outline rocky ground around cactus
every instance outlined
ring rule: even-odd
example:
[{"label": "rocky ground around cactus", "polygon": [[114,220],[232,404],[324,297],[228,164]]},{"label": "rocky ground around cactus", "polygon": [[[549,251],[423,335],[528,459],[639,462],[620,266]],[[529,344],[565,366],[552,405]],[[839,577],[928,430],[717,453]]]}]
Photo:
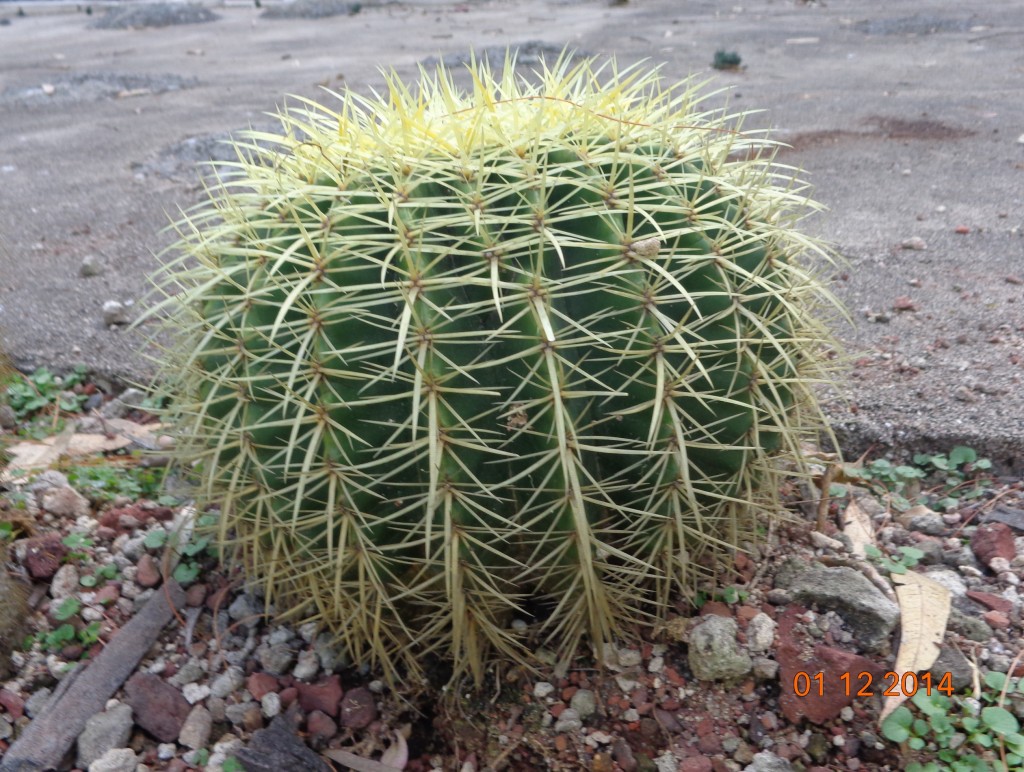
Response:
[{"label": "rocky ground around cactus", "polygon": [[[728,87],[731,107],[763,111],[746,117],[746,129],[774,128],[782,162],[805,171],[829,213],[810,219],[806,226],[833,243],[847,262],[830,275],[855,324],[836,323],[850,355],[854,379],[828,409],[848,454],[883,445],[917,453],[970,444],[1018,475],[1024,466],[1024,397],[1021,349],[1024,332],[1024,206],[1020,183],[1024,160],[1024,107],[1019,94],[1024,11],[1019,3],[978,3],[959,7],[942,0],[807,2],[799,0],[625,0],[454,0],[250,2],[204,0],[200,9],[182,4],[26,2],[0,3],[0,169],[5,205],[0,208],[0,327],[19,366],[68,369],[81,362],[114,383],[147,378],[148,368],[137,352],[143,331],[128,330],[147,289],[146,277],[174,234],[163,229],[177,210],[194,204],[203,190],[194,163],[233,155],[217,143],[240,128],[274,125],[267,115],[290,94],[327,100],[323,88],[381,89],[381,66],[408,78],[421,63],[444,61],[459,67],[471,50],[520,49],[525,61],[566,47],[629,64],[648,58],[672,81],[693,73],[711,89]],[[713,70],[717,52],[741,57],[738,69]]]},{"label": "rocky ground around cactus", "polygon": [[[943,457],[921,456],[914,468],[876,460],[835,469],[824,454],[820,472],[833,468],[830,501],[806,496],[817,488],[792,482],[790,520],[768,528],[763,542],[736,556],[732,574],[659,627],[592,657],[583,652],[568,668],[496,674],[479,694],[406,683],[386,684],[361,663],[351,662],[312,626],[277,626],[261,598],[247,590],[238,574],[218,567],[201,535],[182,536],[210,515],[194,512],[160,473],[161,434],[140,393],[106,396],[87,380],[51,399],[90,407],[90,415],[58,414],[58,437],[34,439],[41,422],[3,412],[12,463],[0,490],[0,545],[7,557],[7,572],[0,575],[0,639],[9,653],[0,676],[0,770],[31,723],[61,704],[61,690],[108,649],[121,657],[128,623],[151,604],[184,588],[183,602],[123,683],[115,683],[104,710],[88,717],[61,768],[135,772],[147,770],[331,769],[372,770],[638,770],[735,771],[900,770],[938,750],[910,751],[882,737],[877,718],[903,629],[890,575],[908,567],[948,588],[953,603],[939,658],[931,668],[933,682],[970,695],[991,672],[1023,675],[1021,580],[1024,576],[1024,482],[990,473],[988,462],[965,448]],[[865,560],[852,552],[860,538],[839,527],[854,505],[878,554]],[[1012,692],[1005,706],[1024,720],[1024,696]]]}]

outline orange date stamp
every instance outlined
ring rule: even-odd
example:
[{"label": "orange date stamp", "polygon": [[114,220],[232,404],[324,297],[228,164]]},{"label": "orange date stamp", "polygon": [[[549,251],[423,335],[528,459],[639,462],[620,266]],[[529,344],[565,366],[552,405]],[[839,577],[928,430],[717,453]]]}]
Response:
[{"label": "orange date stamp", "polygon": [[833,692],[836,688],[846,697],[871,697],[878,694],[884,697],[909,697],[922,689],[929,695],[936,692],[950,696],[954,691],[951,673],[946,672],[937,680],[929,673],[918,674],[914,672],[899,673],[894,671],[886,671],[882,678],[877,680],[873,674],[867,671],[857,673],[845,672],[830,681],[824,672],[812,673],[800,671],[793,676],[791,687],[796,697],[823,696],[828,691]]}]

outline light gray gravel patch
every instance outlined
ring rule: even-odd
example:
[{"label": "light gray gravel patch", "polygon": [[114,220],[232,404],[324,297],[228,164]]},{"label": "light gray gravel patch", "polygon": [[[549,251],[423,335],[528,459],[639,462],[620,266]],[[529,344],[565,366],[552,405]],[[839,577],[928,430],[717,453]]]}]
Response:
[{"label": "light gray gravel patch", "polygon": [[[544,61],[552,63],[563,53],[563,47],[536,40],[529,40],[524,42],[510,44],[507,50],[505,46],[490,46],[477,49],[473,51],[452,53],[441,56],[431,56],[424,59],[421,64],[426,67],[433,67],[441,64],[448,68],[461,67],[471,63],[474,58],[478,61],[485,61],[495,67],[502,65],[507,51],[515,55],[517,66],[534,65]],[[587,52],[571,50],[572,58],[588,56]]]},{"label": "light gray gravel patch", "polygon": [[239,174],[231,165],[239,160],[239,150],[236,143],[269,148],[271,143],[245,138],[245,132],[254,131],[278,134],[282,131],[280,124],[265,124],[249,128],[192,136],[163,148],[153,157],[145,161],[133,163],[132,168],[136,175],[144,177],[154,176],[180,182],[193,182],[200,178],[208,184],[220,179],[225,180]]},{"label": "light gray gravel patch", "polygon": [[354,15],[362,11],[363,3],[344,2],[337,0],[295,0],[295,2],[275,6],[268,8],[261,14],[261,18],[272,19],[313,19],[324,18],[341,15]]},{"label": "light gray gravel patch", "polygon": [[121,29],[158,28],[176,25],[203,23],[217,20],[222,18],[208,8],[196,4],[164,3],[153,3],[118,7],[112,8],[89,26],[95,29]]},{"label": "light gray gravel patch", "polygon": [[189,78],[171,74],[150,75],[109,72],[85,72],[55,78],[49,81],[20,86],[7,87],[0,96],[0,106],[63,107],[90,102],[136,96],[153,95],[193,88],[199,83],[198,78]]}]

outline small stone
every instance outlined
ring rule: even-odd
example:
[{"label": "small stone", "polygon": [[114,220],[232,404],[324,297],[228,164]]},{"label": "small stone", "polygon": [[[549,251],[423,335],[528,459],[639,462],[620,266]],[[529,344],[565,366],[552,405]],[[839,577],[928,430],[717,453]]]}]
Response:
[{"label": "small stone", "polygon": [[555,690],[555,686],[549,682],[545,681],[542,681],[535,683],[533,691],[534,697],[542,700],[547,698],[553,694]]},{"label": "small stone", "polygon": [[748,623],[746,631],[748,649],[753,652],[764,652],[770,649],[774,641],[776,624],[771,617],[763,612],[758,612]]},{"label": "small stone", "polygon": [[282,708],[280,696],[275,692],[267,692],[260,700],[261,711],[264,717],[271,719],[280,714]]},{"label": "small stone", "polygon": [[130,678],[125,686],[126,700],[133,710],[136,724],[160,741],[169,742],[177,740],[180,731],[192,708],[181,692],[158,676],[150,673],[138,672]]},{"label": "small stone", "polygon": [[970,227],[965,225],[960,225],[955,227],[954,231],[956,234],[965,235],[970,233],[971,231]]},{"label": "small stone", "polygon": [[70,486],[61,486],[48,489],[40,496],[40,505],[43,510],[57,517],[69,519],[75,519],[87,516],[92,509],[88,499],[83,496]]},{"label": "small stone", "polygon": [[151,588],[156,586],[161,580],[161,574],[159,565],[156,559],[153,555],[146,553],[141,556],[137,565],[137,570],[135,581],[139,586],[146,588]]},{"label": "small stone", "polygon": [[1013,532],[1006,524],[999,522],[990,522],[978,526],[971,538],[970,546],[978,560],[985,566],[990,566],[993,558],[1003,558],[1008,561],[1012,560],[1016,553]]},{"label": "small stone", "polygon": [[793,768],[789,761],[769,751],[762,751],[754,756],[750,764],[745,768],[744,772],[790,772]]},{"label": "small stone", "polygon": [[252,626],[259,623],[262,612],[262,608],[255,600],[252,596],[247,593],[243,593],[235,597],[228,609],[228,615],[231,620],[239,622],[248,626]]},{"label": "small stone", "polygon": [[908,296],[899,296],[893,301],[892,310],[899,312],[913,312],[918,310],[918,306],[914,300]]},{"label": "small stone", "polygon": [[24,714],[31,718],[36,718],[48,703],[52,693],[51,689],[46,686],[36,690],[25,700],[23,708]]},{"label": "small stone", "polygon": [[176,757],[177,753],[177,743],[159,743],[157,746],[157,759],[164,761],[168,761]]},{"label": "small stone", "polygon": [[193,682],[185,684],[182,688],[182,694],[189,703],[193,705],[206,699],[211,693],[210,687],[204,684],[198,684]]},{"label": "small stone", "polygon": [[104,325],[108,327],[115,325],[122,325],[128,322],[127,310],[124,304],[115,300],[105,301],[102,307],[102,316]]},{"label": "small stone", "polygon": [[178,741],[181,745],[193,749],[198,749],[206,747],[209,741],[212,729],[213,719],[208,709],[201,705],[196,705],[189,714],[179,734]]},{"label": "small stone", "polygon": [[259,647],[256,652],[256,656],[265,671],[271,674],[280,676],[288,672],[294,663],[296,658],[295,651],[286,643],[279,643],[272,645]]},{"label": "small stone", "polygon": [[307,650],[299,653],[297,661],[292,673],[295,678],[302,681],[308,681],[315,677],[319,669],[320,664],[319,659],[315,651],[311,650]]},{"label": "small stone", "polygon": [[562,711],[555,723],[554,730],[557,733],[565,733],[581,730],[583,725],[577,712],[570,707]]},{"label": "small stone", "polygon": [[12,430],[17,428],[18,424],[17,416],[14,410],[8,405],[4,404],[0,404],[0,429],[7,430]]},{"label": "small stone", "polygon": [[106,710],[89,718],[84,729],[77,739],[77,766],[84,769],[101,757],[110,749],[125,747],[131,735],[133,720],[131,707],[124,703],[117,703]]},{"label": "small stone", "polygon": [[264,724],[261,706],[250,703],[243,714],[242,721],[242,725],[245,730],[249,732],[254,732],[262,728]]},{"label": "small stone", "polygon": [[323,712],[318,710],[311,711],[307,718],[306,727],[312,741],[324,744],[337,733],[338,729],[337,723],[329,716]]},{"label": "small stone", "polygon": [[172,677],[167,680],[171,683],[180,686],[198,681],[206,676],[206,670],[203,666],[202,662],[195,658],[191,658],[184,663]]},{"label": "small stone", "polygon": [[267,637],[268,644],[272,646],[286,644],[292,641],[295,637],[294,631],[287,627],[279,627],[270,632],[270,633]]},{"label": "small stone", "polygon": [[204,584],[194,584],[186,589],[185,593],[186,605],[193,608],[202,606],[206,598],[208,587]]},{"label": "small stone", "polygon": [[341,703],[341,723],[344,727],[354,729],[362,729],[370,725],[377,717],[378,713],[375,700],[369,689],[365,687],[358,687],[345,693]]},{"label": "small stone", "polygon": [[665,665],[663,656],[652,656],[647,667],[648,672],[657,674],[662,672]]},{"label": "small stone", "polygon": [[116,748],[109,750],[88,766],[88,772],[136,772],[138,761],[135,752],[128,748]]},{"label": "small stone", "polygon": [[619,666],[623,668],[638,667],[642,662],[642,656],[640,650],[632,648],[619,648],[617,652]]},{"label": "small stone", "polygon": [[735,620],[715,615],[710,615],[701,618],[700,622],[691,630],[688,654],[689,664],[696,678],[700,680],[734,680],[742,677],[750,672],[752,665],[749,654],[739,649],[736,637],[737,627]]},{"label": "small stone", "polygon": [[0,689],[0,706],[15,720],[20,719],[24,714],[25,700],[18,694],[8,689]]},{"label": "small stone", "polygon": [[297,683],[298,698],[301,708],[308,713],[314,710],[320,710],[330,716],[337,717],[339,710],[339,704],[343,695],[339,676],[333,675],[326,680],[316,684]]},{"label": "small stone", "polygon": [[235,666],[231,666],[222,674],[214,679],[210,685],[210,694],[215,697],[225,698],[242,688],[245,684],[245,675],[243,670],[239,667]]},{"label": "small stone", "polygon": [[[584,721],[595,714],[597,711],[596,697],[593,691],[588,689],[579,689],[572,697],[570,701],[570,708],[575,710],[580,719]],[[622,661],[620,651],[620,662]]]},{"label": "small stone", "polygon": [[620,739],[614,742],[612,750],[612,755],[613,759],[618,765],[622,772],[636,772],[638,767],[638,763],[629,744]]},{"label": "small stone", "polygon": [[246,684],[248,690],[254,699],[261,700],[266,694],[277,691],[278,687],[278,681],[273,675],[266,673],[254,673],[248,677]]},{"label": "small stone", "polygon": [[76,595],[80,588],[79,583],[80,578],[78,569],[76,565],[72,563],[67,563],[59,568],[53,578],[50,588],[50,593],[55,601],[61,601],[72,596]]},{"label": "small stone", "polygon": [[251,701],[246,701],[241,703],[228,704],[225,709],[225,717],[234,726],[244,726],[249,719],[249,714],[251,710],[255,708],[258,713],[260,707]]},{"label": "small stone", "polygon": [[101,275],[103,271],[102,263],[96,255],[91,254],[84,257],[79,268],[79,276],[83,278],[90,278]]},{"label": "small stone", "polygon": [[991,610],[984,613],[982,617],[989,626],[995,629],[1008,629],[1010,626],[1010,620],[1005,614],[999,611]]},{"label": "small stone", "polygon": [[775,660],[765,657],[755,657],[752,661],[752,673],[756,680],[764,682],[768,681],[772,681],[777,678],[779,670],[779,664]]},{"label": "small stone", "polygon": [[927,243],[921,237],[911,237],[901,242],[901,248],[904,249],[918,251],[927,250]]}]

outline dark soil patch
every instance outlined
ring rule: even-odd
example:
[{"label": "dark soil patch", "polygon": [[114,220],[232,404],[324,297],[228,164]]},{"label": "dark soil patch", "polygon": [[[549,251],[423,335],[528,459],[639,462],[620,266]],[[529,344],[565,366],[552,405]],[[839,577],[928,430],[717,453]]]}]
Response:
[{"label": "dark soil patch", "polygon": [[872,116],[865,121],[872,124],[885,133],[887,139],[946,140],[966,138],[974,135],[975,131],[951,126],[932,120],[923,118],[914,120],[881,116]]}]

